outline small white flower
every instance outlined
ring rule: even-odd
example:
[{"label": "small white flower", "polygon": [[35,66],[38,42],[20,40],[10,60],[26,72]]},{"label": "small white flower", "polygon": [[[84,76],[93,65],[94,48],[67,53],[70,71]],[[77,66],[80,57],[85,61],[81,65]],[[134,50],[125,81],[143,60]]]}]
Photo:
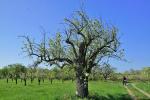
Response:
[{"label": "small white flower", "polygon": [[78,95],[78,92],[76,90],[76,95]]},{"label": "small white flower", "polygon": [[89,76],[89,73],[85,73],[85,76]]}]

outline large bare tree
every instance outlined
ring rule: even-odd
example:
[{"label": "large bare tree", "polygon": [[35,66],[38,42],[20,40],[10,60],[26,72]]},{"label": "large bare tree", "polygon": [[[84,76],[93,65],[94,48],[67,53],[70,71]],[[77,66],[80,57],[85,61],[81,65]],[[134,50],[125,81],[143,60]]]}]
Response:
[{"label": "large bare tree", "polygon": [[56,65],[60,67],[62,67],[66,65],[68,65],[74,68],[76,76],[76,93],[78,96],[83,98],[88,96],[89,92],[88,91],[88,77],[91,72],[91,69],[107,57],[120,57],[121,51],[119,48],[120,47],[120,43],[117,36],[118,32],[117,28],[113,26],[109,26],[102,22],[102,20],[95,19],[88,17],[86,13],[82,11],[78,11],[74,13],[74,15],[70,18],[66,18],[64,21],[65,25],[63,33],[58,33],[56,34],[56,38],[52,39],[53,38],[47,39],[45,33],[41,42],[39,43],[35,43],[32,39],[27,36],[23,36],[25,39],[25,43],[23,48],[27,54],[37,60],[34,63],[35,66],[43,62],[45,62],[51,65]]}]

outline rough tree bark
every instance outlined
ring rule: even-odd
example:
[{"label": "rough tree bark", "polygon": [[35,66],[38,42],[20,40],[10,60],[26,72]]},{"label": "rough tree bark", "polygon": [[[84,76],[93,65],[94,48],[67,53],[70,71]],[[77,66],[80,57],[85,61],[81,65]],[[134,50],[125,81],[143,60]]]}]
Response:
[{"label": "rough tree bark", "polygon": [[84,80],[86,79],[82,78],[83,76],[78,77],[80,76],[76,77],[76,88],[77,90],[76,95],[82,98],[88,97],[89,92],[88,89],[88,82]]},{"label": "rough tree bark", "polygon": [[81,67],[79,64],[80,68],[79,66],[76,72],[76,88],[77,92],[76,90],[76,95],[82,98],[88,97],[89,92],[88,89],[88,76],[85,76],[82,72],[84,71],[80,69]]}]

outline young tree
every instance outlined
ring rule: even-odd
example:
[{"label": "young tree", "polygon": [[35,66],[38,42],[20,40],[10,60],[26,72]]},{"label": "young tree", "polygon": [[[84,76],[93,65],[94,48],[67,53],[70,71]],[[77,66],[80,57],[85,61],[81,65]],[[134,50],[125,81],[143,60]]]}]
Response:
[{"label": "young tree", "polygon": [[96,66],[92,68],[90,75],[90,77],[88,77],[92,80],[94,80],[103,79],[101,78],[102,74],[101,76],[101,70],[99,66]]},{"label": "young tree", "polygon": [[15,67],[12,65],[8,65],[8,66],[10,77],[13,83],[13,79],[15,78]]},{"label": "young tree", "polygon": [[12,79],[12,83],[13,81],[14,77],[16,81],[16,85],[17,84],[17,80],[16,80],[19,76],[19,73],[17,73],[18,71],[17,70],[18,66],[16,69],[16,64],[11,64],[7,66],[9,70],[10,79],[11,77]]},{"label": "young tree", "polygon": [[27,68],[25,66],[21,65],[20,64],[20,68],[21,74],[23,75],[24,83],[25,87],[26,85],[27,81],[26,83],[27,79]]},{"label": "young tree", "polygon": [[2,69],[0,69],[0,78],[1,80],[3,76],[2,73]]},{"label": "young tree", "polygon": [[31,84],[34,80],[36,71],[36,67],[30,66],[29,67],[27,71],[28,71],[28,74],[30,78]]},{"label": "young tree", "polygon": [[[72,18],[66,18],[65,21],[66,26],[63,34],[58,33],[56,34],[56,38],[54,39],[50,39],[48,42],[44,33],[44,35],[43,39],[40,43],[36,43],[31,39],[27,36],[23,36],[25,39],[24,49],[27,53],[28,55],[33,57],[34,59],[36,56],[36,63],[37,65],[43,62],[45,62],[51,65],[56,65],[60,67],[62,67],[66,65],[69,65],[73,67],[75,71],[76,77],[76,89],[77,89],[76,93],[78,96],[83,98],[88,96],[89,92],[88,91],[88,78],[92,68],[98,64],[102,59],[109,56],[110,57],[120,57],[117,55],[121,54],[121,50],[119,50],[120,43],[118,39],[117,34],[118,33],[117,28],[113,26],[107,27],[101,20],[93,19],[87,16],[85,12],[81,11],[77,11],[73,16]],[[66,37],[62,36],[66,34]]]},{"label": "young tree", "polygon": [[116,68],[111,67],[111,65],[107,63],[104,63],[102,67],[101,68],[101,72],[105,80],[107,80],[107,78],[109,78],[112,73],[113,75],[113,73],[115,69]]},{"label": "young tree", "polygon": [[53,72],[52,68],[48,73],[48,77],[50,82],[51,82],[51,85],[53,83],[53,79],[56,78],[56,74],[54,70]]},{"label": "young tree", "polygon": [[9,69],[6,67],[5,66],[2,70],[2,73],[3,77],[7,79],[7,83],[8,83],[9,73]]},{"label": "young tree", "polygon": [[74,69],[70,66],[64,66],[63,69],[59,69],[59,71],[60,75],[59,75],[62,81],[63,84],[65,80],[72,80],[73,83],[74,78],[75,74],[74,76]]},{"label": "young tree", "polygon": [[75,79],[75,72],[73,68],[69,67],[68,72],[68,76],[70,80],[71,78],[72,83]]},{"label": "young tree", "polygon": [[150,67],[146,67],[141,70],[142,76],[146,78],[146,79],[150,79]]},{"label": "young tree", "polygon": [[[23,72],[24,73],[26,74],[26,70],[25,66],[24,66],[21,64],[15,64],[11,65],[15,68],[15,75],[16,85],[17,83],[18,78],[20,78],[20,76]],[[25,81],[25,78],[24,79]]]}]

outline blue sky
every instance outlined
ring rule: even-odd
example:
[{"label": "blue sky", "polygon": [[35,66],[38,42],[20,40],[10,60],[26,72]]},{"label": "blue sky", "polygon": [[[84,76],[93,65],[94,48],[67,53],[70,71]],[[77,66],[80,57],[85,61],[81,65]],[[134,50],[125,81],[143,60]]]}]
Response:
[{"label": "blue sky", "polygon": [[[10,64],[17,63],[21,63],[27,65],[33,61],[24,55],[21,50],[22,44],[22,40],[17,37],[23,35],[29,35],[37,39],[40,39],[42,27],[46,30],[44,31],[51,33],[52,36],[56,31],[61,31],[62,27],[61,23],[65,17],[70,17],[73,12],[80,9],[81,5],[81,0],[0,0],[0,66],[4,66]],[[140,69],[146,66],[150,66],[149,62],[150,58],[150,45],[149,47],[150,39],[150,30],[149,26],[150,22],[150,12],[149,14],[150,6],[150,0],[85,0],[84,8],[91,17],[102,18],[106,22],[117,26],[121,35],[122,48],[126,49],[125,50],[125,57],[130,63],[118,61],[114,60],[110,63],[119,70],[117,71],[122,71],[127,70],[132,68],[135,69]]]}]

